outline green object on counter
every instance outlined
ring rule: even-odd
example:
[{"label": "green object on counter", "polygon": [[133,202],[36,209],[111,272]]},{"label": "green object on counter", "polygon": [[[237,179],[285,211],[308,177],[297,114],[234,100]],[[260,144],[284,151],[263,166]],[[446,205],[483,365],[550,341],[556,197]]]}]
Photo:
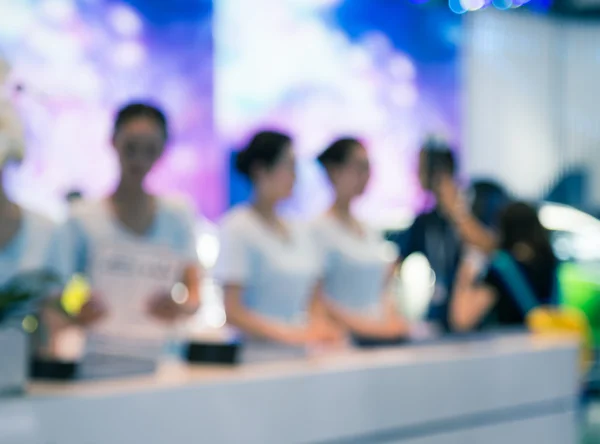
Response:
[{"label": "green object on counter", "polygon": [[565,306],[580,309],[587,317],[591,327],[594,339],[594,344],[596,348],[600,348],[600,264],[596,263],[563,263],[559,269],[559,278],[562,288],[562,294],[563,298],[561,302]]}]

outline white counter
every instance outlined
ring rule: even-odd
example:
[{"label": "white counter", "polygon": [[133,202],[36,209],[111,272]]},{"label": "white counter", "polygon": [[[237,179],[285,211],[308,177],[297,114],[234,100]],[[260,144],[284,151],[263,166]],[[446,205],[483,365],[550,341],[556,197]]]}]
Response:
[{"label": "white counter", "polygon": [[27,397],[0,400],[0,429],[12,430],[14,439],[0,439],[5,444],[157,444],[198,443],[269,444],[304,443],[517,444],[521,443],[572,444],[576,443],[577,357],[575,345],[569,342],[541,340],[523,336],[513,336],[468,343],[348,354],[299,362],[249,366],[230,369],[195,368],[174,364],[166,365],[153,377],[104,382],[63,384],[33,384]]}]

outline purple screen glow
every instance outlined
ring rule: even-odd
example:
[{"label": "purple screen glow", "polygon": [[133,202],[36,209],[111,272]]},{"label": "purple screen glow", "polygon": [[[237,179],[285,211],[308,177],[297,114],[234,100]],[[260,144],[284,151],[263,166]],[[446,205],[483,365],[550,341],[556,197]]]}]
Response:
[{"label": "purple screen glow", "polygon": [[[88,196],[103,196],[113,187],[118,176],[118,167],[110,142],[113,114],[119,106],[131,100],[148,100],[163,107],[169,115],[173,137],[167,152],[148,180],[148,186],[163,193],[185,195],[206,215],[215,217],[223,210],[222,186],[223,156],[214,143],[212,109],[213,75],[212,10],[211,1],[190,2],[83,0],[3,1],[0,17],[0,50],[13,66],[12,81],[26,86],[18,104],[28,130],[28,149],[25,164],[8,176],[9,189],[18,201],[58,218],[66,212],[62,196],[71,189],[80,189]],[[183,10],[175,7],[185,2]]]},{"label": "purple screen glow", "polygon": [[400,210],[413,211],[422,203],[422,195],[415,173],[418,147],[428,133],[440,134],[458,143],[459,127],[457,43],[461,19],[446,8],[424,8],[400,1],[366,0],[256,0],[251,2],[221,0],[215,6],[216,52],[215,117],[219,140],[224,150],[240,147],[256,129],[271,128],[285,130],[294,136],[300,163],[297,193],[287,207],[290,212],[301,215],[310,215],[322,210],[330,199],[323,175],[313,158],[335,137],[351,135],[364,140],[369,148],[373,166],[373,177],[368,191],[357,208],[365,218],[378,219],[384,212]]},{"label": "purple screen glow", "polygon": [[149,187],[162,193],[187,195],[199,211],[214,220],[227,208],[228,155],[255,131],[270,126],[288,131],[295,137],[300,163],[297,193],[287,207],[289,211],[307,216],[323,209],[329,198],[322,173],[313,159],[335,136],[355,135],[367,143],[373,163],[373,180],[358,209],[366,217],[375,218],[385,209],[414,211],[423,200],[415,175],[416,150],[427,133],[441,134],[458,144],[459,138],[458,44],[461,18],[447,8],[381,0],[220,0],[214,3],[208,0],[23,0],[4,2],[0,16],[0,50],[13,65],[12,81],[26,86],[18,101],[28,132],[28,154],[23,166],[7,173],[10,193],[21,203],[58,218],[65,214],[64,193],[77,188],[92,197],[104,195],[114,186],[119,171],[110,143],[112,119],[117,106],[134,99],[149,99],[164,107],[170,118],[173,136],[168,151],[148,180]]}]

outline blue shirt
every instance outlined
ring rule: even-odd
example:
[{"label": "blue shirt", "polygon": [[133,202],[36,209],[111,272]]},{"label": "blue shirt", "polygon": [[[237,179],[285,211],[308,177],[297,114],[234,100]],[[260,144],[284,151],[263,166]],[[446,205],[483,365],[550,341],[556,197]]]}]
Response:
[{"label": "blue shirt", "polygon": [[0,251],[0,285],[6,284],[8,280],[22,272],[34,271],[43,269],[50,271],[54,268],[53,261],[56,250],[56,246],[54,236],[55,226],[50,220],[27,210],[22,210],[23,214],[21,226],[15,235]]},{"label": "blue shirt", "polygon": [[362,235],[352,231],[333,216],[329,215],[324,215],[314,222],[315,234],[323,256],[323,283],[326,296],[330,298],[344,308],[358,314],[377,318],[383,315],[383,296],[387,290],[388,278],[398,255],[394,245],[384,240],[382,233],[362,225]]},{"label": "blue shirt", "polygon": [[221,241],[220,252],[215,271],[215,277],[222,284],[234,284],[243,287],[243,302],[248,309],[273,321],[291,324],[301,324],[305,322],[310,300],[321,273],[320,256],[309,227],[289,222],[285,223],[290,238],[285,239],[277,234],[260,219],[253,209],[243,205],[235,208],[226,215],[221,226]]}]

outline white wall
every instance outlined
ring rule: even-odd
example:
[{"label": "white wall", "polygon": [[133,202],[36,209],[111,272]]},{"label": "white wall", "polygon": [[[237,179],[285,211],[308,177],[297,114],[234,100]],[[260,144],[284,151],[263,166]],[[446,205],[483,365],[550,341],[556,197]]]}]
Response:
[{"label": "white wall", "polygon": [[[464,65],[465,87],[464,112],[465,170],[471,176],[490,176],[502,181],[513,191],[526,198],[537,198],[552,185],[557,176],[565,170],[586,163],[594,172],[600,165],[600,127],[598,123],[600,99],[600,22],[594,23],[561,20],[542,15],[535,15],[520,11],[499,11],[487,10],[467,15],[466,22]],[[597,183],[593,183],[592,204],[600,205],[600,178]]]},{"label": "white wall", "polygon": [[568,23],[563,26],[562,32],[565,38],[565,45],[563,53],[565,72],[564,92],[562,102],[564,106],[564,129],[566,162],[584,163],[589,166],[591,173],[591,194],[592,202],[597,205],[600,203],[600,175],[596,173],[600,170],[600,22]]}]

